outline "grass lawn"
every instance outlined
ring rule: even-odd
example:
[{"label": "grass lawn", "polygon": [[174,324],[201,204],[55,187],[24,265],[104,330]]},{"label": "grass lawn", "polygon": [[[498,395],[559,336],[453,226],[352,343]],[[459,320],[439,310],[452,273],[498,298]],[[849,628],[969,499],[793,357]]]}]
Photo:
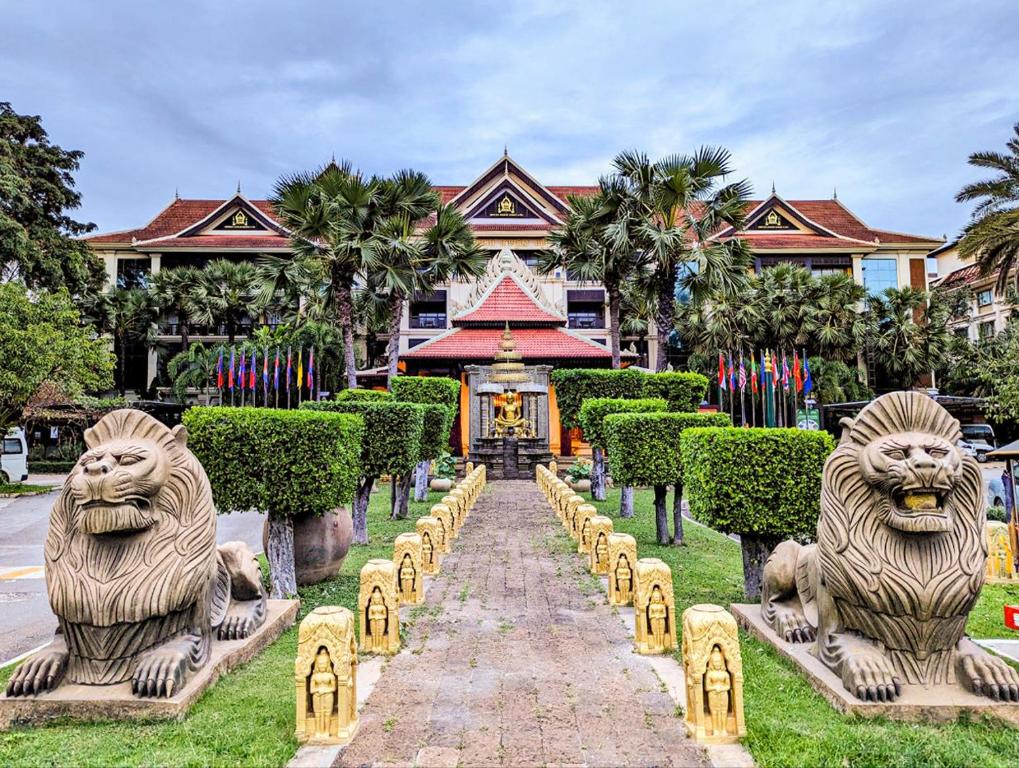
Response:
[{"label": "grass lawn", "polygon": [[51,485],[34,485],[26,483],[14,483],[8,484],[0,483],[0,496],[13,496],[31,494],[44,493],[49,491],[54,487]]},{"label": "grass lawn", "polygon": [[[62,724],[0,732],[0,766],[44,766],[63,765],[86,766],[203,766],[207,765],[282,766],[296,752],[293,666],[297,642],[296,624],[257,658],[222,678],[201,697],[182,722]],[[332,580],[300,589],[302,604],[298,620],[318,605],[342,605],[356,611],[360,568],[369,558],[391,558],[393,541],[399,533],[414,529],[416,518],[425,514],[444,494],[432,492],[427,502],[412,503],[408,520],[390,521],[388,487],[372,496],[369,514],[370,546],[352,547],[338,576]],[[14,667],[0,670],[0,687],[4,686]]]},{"label": "grass lawn", "polygon": [[[831,707],[792,666],[766,645],[745,634],[741,635],[745,677],[745,710],[748,733],[745,743],[760,766],[970,766],[1015,766],[1019,760],[1019,732],[996,720],[961,721],[939,725],[910,724],[843,716]],[[737,543],[716,532],[686,521],[684,547],[663,547],[656,543],[652,490],[638,490],[635,494],[635,517],[625,520],[618,517],[619,489],[609,491],[606,502],[592,502],[602,513],[612,517],[616,531],[628,533],[636,537],[639,557],[659,557],[672,568],[677,612],[702,601],[724,605],[743,601],[741,552]],[[1002,603],[1019,603],[1019,587],[986,586],[970,618],[969,632],[974,637],[1017,636],[1003,627]]]}]

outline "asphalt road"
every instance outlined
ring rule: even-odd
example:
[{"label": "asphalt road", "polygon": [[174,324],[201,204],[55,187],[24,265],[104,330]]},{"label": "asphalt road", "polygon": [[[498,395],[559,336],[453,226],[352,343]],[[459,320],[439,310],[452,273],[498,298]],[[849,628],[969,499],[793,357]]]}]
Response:
[{"label": "asphalt road", "polygon": [[[43,571],[43,547],[47,529],[49,513],[58,493],[54,491],[44,495],[22,498],[0,498],[0,664],[49,642],[57,625],[47,600]],[[261,536],[263,517],[255,513],[220,515],[217,521],[217,540],[221,541],[244,540],[256,553],[262,550]],[[63,478],[53,477],[42,478],[32,477],[29,482],[42,484],[61,483]]]}]

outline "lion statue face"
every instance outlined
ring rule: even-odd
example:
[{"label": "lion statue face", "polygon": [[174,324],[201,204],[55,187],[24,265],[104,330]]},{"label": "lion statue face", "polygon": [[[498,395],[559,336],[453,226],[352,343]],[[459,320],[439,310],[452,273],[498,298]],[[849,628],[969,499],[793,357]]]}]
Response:
[{"label": "lion statue face", "polygon": [[945,532],[952,528],[951,507],[946,501],[962,478],[963,457],[959,449],[945,437],[937,434],[911,431],[900,431],[891,433],[865,445],[859,453],[859,467],[864,480],[880,494],[877,513],[886,526],[906,533]]}]

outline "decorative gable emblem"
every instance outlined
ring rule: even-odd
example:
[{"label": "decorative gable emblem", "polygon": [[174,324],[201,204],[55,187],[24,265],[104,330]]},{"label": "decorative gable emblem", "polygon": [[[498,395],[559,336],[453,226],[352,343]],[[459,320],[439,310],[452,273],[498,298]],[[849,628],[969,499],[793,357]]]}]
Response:
[{"label": "decorative gable emblem", "polygon": [[259,230],[263,227],[255,222],[253,218],[242,209],[238,209],[231,215],[226,218],[220,225],[215,228],[219,231],[239,231]]},{"label": "decorative gable emblem", "polygon": [[488,207],[484,214],[485,216],[493,218],[522,218],[528,215],[508,193],[504,193],[500,199]]},{"label": "decorative gable emblem", "polygon": [[775,210],[771,209],[753,225],[752,229],[763,230],[789,230],[796,229],[795,225]]}]

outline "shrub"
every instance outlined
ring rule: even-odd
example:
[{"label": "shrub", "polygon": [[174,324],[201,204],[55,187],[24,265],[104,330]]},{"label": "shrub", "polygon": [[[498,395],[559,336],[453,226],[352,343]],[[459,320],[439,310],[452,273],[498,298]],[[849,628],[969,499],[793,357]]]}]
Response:
[{"label": "shrub", "polygon": [[223,512],[255,509],[269,514],[268,556],[273,598],[296,594],[293,530],[293,517],[306,514],[320,514],[348,502],[353,496],[359,475],[363,421],[358,415],[258,408],[196,407],[185,412],[183,421],[189,432],[189,446],[204,467],[209,478],[216,507]]},{"label": "shrub", "polygon": [[418,462],[421,451],[424,409],[417,404],[392,401],[375,402],[353,401],[302,402],[301,409],[359,414],[364,420],[364,432],[361,451],[361,478],[355,494],[353,518],[355,543],[368,544],[367,509],[371,490],[376,479],[383,474],[402,475],[410,473]]},{"label": "shrub", "polygon": [[435,460],[435,477],[445,479],[455,480],[456,476],[456,460],[450,453],[446,452]]},{"label": "shrub", "polygon": [[69,473],[74,467],[77,461],[65,460],[58,460],[41,459],[37,460],[30,460],[28,464],[28,473],[55,474]]},{"label": "shrub", "polygon": [[452,425],[452,414],[447,406],[435,404],[422,404],[418,405],[422,412],[423,424],[419,456],[419,461],[428,461],[440,457],[443,453],[448,451],[450,430]]},{"label": "shrub", "polygon": [[580,426],[579,419],[580,410],[584,400],[594,398],[615,398],[636,399],[641,397],[643,383],[646,373],[632,369],[611,370],[605,369],[569,369],[563,368],[553,370],[551,376],[562,425],[568,429]]},{"label": "shrub", "polygon": [[575,483],[583,480],[587,480],[591,478],[591,471],[592,467],[591,462],[579,457],[566,471],[566,476],[569,481]]},{"label": "shrub", "polygon": [[664,398],[668,403],[668,410],[680,412],[696,412],[699,406],[704,399],[709,385],[708,379],[699,373],[683,372],[665,372],[645,375],[642,395],[646,398]]},{"label": "shrub", "polygon": [[659,544],[670,544],[667,515],[665,506],[667,485],[674,485],[672,543],[681,544],[683,540],[682,514],[683,472],[680,450],[680,437],[684,430],[695,427],[728,426],[732,423],[725,413],[703,413],[648,412],[644,413],[617,413],[606,415],[603,422],[613,481],[622,486],[651,485],[655,490],[656,527]]},{"label": "shrub", "polygon": [[987,519],[988,521],[1007,522],[1007,512],[1004,507],[996,506],[989,506],[986,511]]},{"label": "shrub", "polygon": [[397,376],[391,380],[390,387],[394,398],[398,401],[406,402],[440,404],[445,406],[455,415],[459,405],[461,386],[460,382],[453,379],[443,377]]},{"label": "shrub", "polygon": [[580,411],[579,422],[586,440],[594,447],[605,449],[604,418],[611,413],[649,412],[660,412],[668,410],[668,404],[665,399],[659,398],[631,399],[607,398],[590,398],[583,401]]},{"label": "shrub", "polygon": [[393,399],[393,394],[387,391],[355,388],[342,390],[335,395],[335,401],[340,402],[376,402],[389,401]]},{"label": "shrub", "polygon": [[748,599],[759,599],[761,569],[772,548],[784,538],[810,539],[815,536],[820,506],[820,495],[823,464],[836,445],[827,432],[792,429],[761,428],[729,429],[692,429],[683,433],[681,440],[682,458],[691,516],[720,531],[740,534],[744,557],[745,591]]}]

